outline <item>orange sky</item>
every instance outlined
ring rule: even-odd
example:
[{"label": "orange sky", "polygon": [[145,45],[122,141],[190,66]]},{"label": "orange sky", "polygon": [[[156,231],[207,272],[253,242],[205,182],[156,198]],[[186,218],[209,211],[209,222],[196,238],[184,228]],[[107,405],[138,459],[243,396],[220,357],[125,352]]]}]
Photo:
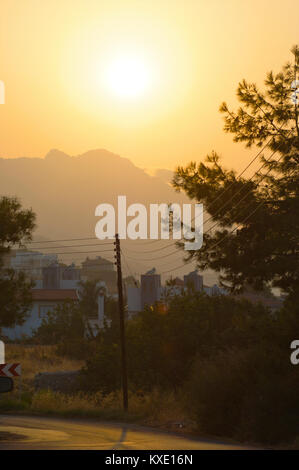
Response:
[{"label": "orange sky", "polygon": [[[244,167],[255,150],[245,150],[241,144],[233,144],[231,135],[224,135],[222,118],[218,111],[219,105],[224,100],[236,107],[235,91],[238,81],[245,77],[262,85],[265,73],[271,69],[277,71],[291,56],[289,50],[293,44],[298,43],[298,0],[251,0],[246,2],[237,0],[11,0],[7,3],[2,0],[0,8],[0,78],[6,85],[6,104],[0,106],[0,157],[43,156],[53,147],[75,155],[94,148],[104,148],[129,158],[138,166],[148,168],[156,167],[173,169],[177,164],[185,164],[192,159],[200,159],[213,148],[224,156],[226,163],[240,169]],[[122,99],[110,91],[104,81],[109,63],[122,54],[132,54],[144,60],[153,79],[147,90],[135,99]]]}]

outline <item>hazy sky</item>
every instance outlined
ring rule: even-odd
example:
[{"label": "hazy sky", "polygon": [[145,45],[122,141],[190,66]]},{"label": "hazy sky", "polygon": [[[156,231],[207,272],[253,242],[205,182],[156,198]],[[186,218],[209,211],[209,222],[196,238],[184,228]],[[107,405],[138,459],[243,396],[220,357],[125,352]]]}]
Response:
[{"label": "hazy sky", "polygon": [[6,85],[6,104],[0,106],[0,156],[44,156],[50,148],[58,148],[69,154],[78,154],[93,148],[104,148],[129,158],[140,167],[174,168],[178,164],[184,164],[193,159],[200,159],[213,149],[221,153],[227,163],[242,169],[254,152],[232,142],[232,135],[224,135],[222,117],[217,110],[223,100],[236,107],[235,91],[238,81],[244,78],[262,85],[265,73],[270,70],[278,71],[283,63],[291,59],[290,47],[299,41],[298,0],[135,0],[0,0],[0,78]]}]

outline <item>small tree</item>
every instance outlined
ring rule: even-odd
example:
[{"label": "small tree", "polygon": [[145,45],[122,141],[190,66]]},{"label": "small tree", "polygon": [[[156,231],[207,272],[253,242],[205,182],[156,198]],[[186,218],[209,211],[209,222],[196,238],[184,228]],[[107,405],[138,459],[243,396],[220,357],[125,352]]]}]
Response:
[{"label": "small tree", "polygon": [[97,318],[98,314],[98,299],[99,295],[103,294],[104,296],[105,291],[104,287],[99,285],[97,281],[92,281],[89,280],[85,281],[80,281],[80,308],[82,313],[86,320],[93,318]]},{"label": "small tree", "polygon": [[[80,296],[77,302],[71,300],[67,300],[63,303],[56,306],[53,310],[48,312],[38,329],[35,330],[34,335],[35,340],[43,344],[54,344],[58,345],[58,353],[78,358],[88,357],[90,347],[95,335],[89,324],[89,320],[97,318],[98,312],[98,296],[105,293],[102,286],[98,285],[97,281],[80,281]],[[112,319],[115,310],[116,302],[105,296],[105,310],[108,320]],[[100,334],[100,328],[97,333]]]},{"label": "small tree", "polygon": [[58,304],[53,310],[48,312],[46,317],[42,321],[41,325],[35,333],[35,335],[42,344],[50,344],[67,343],[72,340],[84,337],[85,327],[85,323],[78,304],[71,300],[65,300],[62,304]]},{"label": "small tree", "polygon": [[18,272],[18,273],[11,269],[7,269],[1,271],[0,278],[0,327],[12,327],[24,323],[27,316],[27,314],[32,302],[31,290],[33,286],[33,282],[27,278],[23,272]]},{"label": "small tree", "polygon": [[3,254],[8,253],[13,245],[21,245],[26,241],[30,240],[32,232],[35,226],[35,214],[30,210],[23,210],[20,203],[17,198],[1,197],[0,200],[0,327],[12,327],[16,324],[21,324],[25,321],[26,315],[31,303],[31,294],[32,282],[27,278],[23,272],[16,272],[11,269],[4,269],[2,258]]}]

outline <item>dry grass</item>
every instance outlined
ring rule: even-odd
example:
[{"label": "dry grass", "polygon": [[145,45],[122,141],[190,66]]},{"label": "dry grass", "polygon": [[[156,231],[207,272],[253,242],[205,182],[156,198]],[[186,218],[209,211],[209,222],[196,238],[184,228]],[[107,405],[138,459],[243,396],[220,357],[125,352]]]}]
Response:
[{"label": "dry grass", "polygon": [[178,400],[173,393],[162,392],[158,390],[142,395],[137,393],[129,393],[129,413],[124,413],[122,405],[122,395],[120,391],[104,395],[100,392],[91,394],[77,393],[72,396],[48,390],[44,390],[33,394],[29,403],[27,409],[34,413],[58,415],[66,417],[71,417],[80,416],[98,418],[124,420],[137,422],[147,425],[170,429],[180,430],[180,423],[184,423],[184,430],[191,430],[190,421],[179,404]]},{"label": "dry grass", "polygon": [[7,344],[5,352],[6,358],[5,357],[7,363],[16,362],[20,362],[22,370],[22,380],[25,385],[32,386],[34,377],[37,374],[41,372],[49,372],[73,370],[79,370],[84,365],[84,361],[72,360],[55,355],[55,346],[50,346],[32,345],[34,346],[21,345]]},{"label": "dry grass", "polygon": [[15,391],[8,396],[2,396],[0,402],[0,411],[23,411],[33,413],[58,415],[66,417],[82,416],[132,421],[136,421],[140,423],[163,428],[181,430],[179,423],[185,423],[184,430],[191,430],[193,426],[184,410],[182,397],[172,392],[163,392],[157,389],[149,393],[135,392],[129,392],[129,413],[125,415],[122,409],[122,395],[120,391],[104,395],[100,392],[91,394],[79,393],[68,395],[48,390],[34,392],[33,383],[34,376],[40,372],[50,372],[72,370],[78,370],[84,365],[83,361],[70,360],[56,355],[54,346],[32,346],[7,344],[6,349],[6,362],[20,362],[22,367],[22,394],[20,394],[20,379],[15,379],[16,387]]}]

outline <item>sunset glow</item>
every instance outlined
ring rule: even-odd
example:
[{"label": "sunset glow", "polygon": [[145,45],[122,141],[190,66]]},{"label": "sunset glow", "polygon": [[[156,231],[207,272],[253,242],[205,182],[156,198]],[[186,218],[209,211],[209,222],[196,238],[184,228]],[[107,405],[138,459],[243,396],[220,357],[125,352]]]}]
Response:
[{"label": "sunset glow", "polygon": [[107,74],[106,78],[108,87],[117,97],[129,99],[136,98],[145,93],[151,84],[151,71],[145,62],[142,57],[131,55],[122,55],[114,59],[109,65],[107,69]]},{"label": "sunset glow", "polygon": [[[174,169],[178,163],[184,164],[205,156],[212,148],[221,152],[225,162],[241,170],[251,151],[241,145],[237,145],[223,131],[223,119],[218,111],[220,103],[225,100],[232,106],[236,105],[235,90],[239,81],[245,77],[263,87],[264,73],[268,70],[277,71],[280,64],[289,59],[289,47],[298,40],[297,17],[289,13],[296,5],[295,0],[287,0],[287,6],[282,10],[279,0],[271,2],[271,18],[265,1],[239,2],[235,0],[209,2],[169,0],[158,2],[132,0],[128,3],[120,0],[82,1],[56,0],[43,2],[10,0],[1,4],[1,31],[0,44],[1,80],[5,85],[5,105],[0,109],[1,153],[9,158],[24,155],[42,157],[54,146],[74,155],[92,148],[106,148],[131,159],[134,164],[151,171],[157,168]],[[269,38],[275,37],[277,30],[281,31],[280,39],[273,48],[269,48]]]}]

